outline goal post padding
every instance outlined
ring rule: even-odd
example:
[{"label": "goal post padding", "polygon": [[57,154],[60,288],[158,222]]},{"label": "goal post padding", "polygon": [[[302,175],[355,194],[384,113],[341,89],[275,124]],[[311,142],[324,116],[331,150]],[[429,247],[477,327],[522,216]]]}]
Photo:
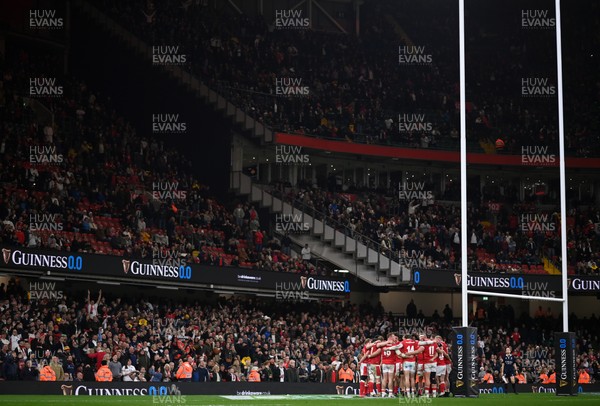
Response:
[{"label": "goal post padding", "polygon": [[479,397],[478,382],[478,371],[476,359],[477,357],[477,328],[473,327],[454,327],[452,337],[452,372],[453,390],[454,396],[459,397]]},{"label": "goal post padding", "polygon": [[578,395],[578,376],[576,368],[576,335],[572,332],[556,332],[554,336],[555,358],[556,365],[555,369],[556,377],[556,392],[557,396],[574,396]]}]

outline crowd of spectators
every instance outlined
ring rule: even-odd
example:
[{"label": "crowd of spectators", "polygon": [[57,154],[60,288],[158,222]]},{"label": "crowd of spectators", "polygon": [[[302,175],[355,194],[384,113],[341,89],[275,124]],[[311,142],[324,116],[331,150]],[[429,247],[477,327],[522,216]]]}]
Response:
[{"label": "crowd of spectators", "polygon": [[[390,144],[421,148],[458,149],[458,45],[455,33],[458,22],[457,9],[451,4],[373,2],[361,8],[361,36],[318,31],[277,29],[268,16],[252,17],[201,1],[155,2],[143,0],[128,3],[105,0],[101,9],[151,45],[178,44],[188,57],[188,69],[255,118],[276,130],[355,142]],[[507,20],[520,27],[521,6],[506,7],[498,5],[503,18],[488,19],[488,5],[483,11],[475,6],[471,12],[482,17],[472,19],[467,33],[469,78],[468,89],[469,144],[481,151],[480,142],[493,146],[496,139],[502,139],[502,152],[521,154],[521,146],[534,145],[548,146],[555,152],[557,140],[557,109],[549,107],[555,98],[540,100],[521,95],[521,78],[546,75],[555,87],[555,74],[546,72],[548,66],[555,66],[553,43],[546,38],[552,31],[512,30]],[[568,124],[567,148],[570,153],[583,157],[597,155],[597,136],[592,135],[597,125],[590,115],[591,106],[598,103],[598,95],[583,84],[595,82],[593,64],[581,42],[593,37],[580,34],[566,37],[566,66],[582,69],[589,82],[566,81],[567,111],[577,119]],[[398,48],[407,45],[423,46],[433,61],[426,65],[406,66],[398,63]],[[277,94],[276,79],[298,78],[310,91],[303,97],[282,97]],[[424,114],[427,122],[431,123],[431,131],[399,131],[399,114]],[[568,24],[575,26],[576,16],[574,11],[565,15]],[[421,22],[420,15],[427,15],[426,23]],[[407,37],[399,34],[401,26]]]},{"label": "crowd of spectators", "polygon": [[[523,383],[542,384],[550,383],[549,378],[556,369],[554,353],[554,332],[560,330],[560,318],[553,314],[549,307],[546,311],[540,306],[532,316],[523,314],[512,323],[506,321],[514,318],[514,313],[509,306],[502,306],[498,308],[493,304],[486,308],[479,307],[472,323],[478,327],[478,337],[477,346],[479,371],[478,378],[483,382],[503,384],[501,373],[504,349],[510,345],[516,358],[516,371],[522,375]],[[573,312],[569,318],[569,322],[577,331],[577,350],[576,364],[578,376],[588,374],[591,382],[600,382],[600,365],[598,361],[598,332],[595,326],[597,319],[596,315],[592,314],[591,318],[579,319]],[[494,322],[501,319],[501,326]]]},{"label": "crowd of spectators", "polygon": [[[6,286],[0,285],[0,380],[37,380],[37,371],[46,364],[55,370],[57,380],[84,381],[96,380],[94,374],[105,361],[115,381],[175,381],[181,365],[187,361],[193,369],[191,381],[247,381],[252,371],[258,372],[261,381],[290,382],[335,382],[338,369],[346,365],[355,373],[365,339],[400,331],[399,317],[385,312],[381,306],[329,303],[304,303],[250,299],[237,297],[210,302],[152,298],[144,299],[92,292],[78,294],[59,300],[29,300],[20,280],[12,278]],[[553,332],[558,328],[559,318],[540,310],[532,317],[525,315],[516,317],[511,306],[491,306],[472,315],[472,321],[479,329],[479,363],[484,369],[499,370],[499,356],[507,345],[513,345],[530,382],[535,382],[544,368],[553,368]],[[578,320],[571,315],[571,321],[578,340],[578,368],[585,368],[596,381],[600,372],[597,359],[598,331],[595,317]],[[448,338],[453,321],[451,309],[446,307],[443,318],[436,312],[425,320],[433,332]],[[425,318],[420,310],[414,317]]]},{"label": "crowd of spectators", "polygon": [[[412,2],[403,2],[400,8],[384,2],[363,14],[361,37],[308,30],[279,30],[270,25],[268,18],[229,14],[226,8],[215,8],[203,2],[182,2],[178,7],[150,2],[125,3],[106,0],[103,9],[138,35],[152,43],[178,43],[191,56],[188,68],[212,86],[219,89],[256,118],[283,131],[367,142],[399,143],[422,148],[422,134],[401,134],[395,131],[398,112],[423,113],[435,123],[434,135],[429,135],[427,146],[435,144],[435,138],[456,139],[456,64],[451,62],[456,43],[445,35],[456,22],[456,13],[449,4],[434,8],[426,7],[433,29],[428,29],[417,19],[410,17],[425,12]],[[535,46],[543,34],[522,30],[519,35],[500,35],[502,24],[497,21],[491,26],[469,31],[487,38],[484,46],[470,38],[472,58],[486,62],[469,68],[475,85],[470,86],[469,120],[474,140],[492,142],[498,137],[503,138],[504,152],[519,153],[521,145],[550,145],[550,152],[555,150],[557,129],[549,124],[555,121],[556,112],[547,106],[553,99],[539,101],[521,96],[519,78],[528,76],[533,66],[547,65],[553,60],[551,42],[541,40],[542,46]],[[403,215],[392,216],[381,205],[381,196],[375,196],[376,202],[354,202],[349,212],[330,213],[340,202],[328,201],[316,209],[330,215],[331,219],[379,244],[383,252],[415,251],[428,252],[419,262],[423,265],[445,268],[456,266],[458,253],[454,244],[459,231],[455,207],[424,206],[411,202]],[[469,242],[474,254],[470,266],[479,271],[542,272],[542,256],[559,263],[556,209],[544,213],[538,208],[519,207],[512,198],[506,198],[508,210],[503,210],[493,222],[488,209],[475,207],[470,212]],[[399,66],[389,49],[397,50],[398,41],[394,19],[402,25],[414,42],[436,52],[432,66]],[[298,77],[311,89],[309,97],[289,99],[274,96],[275,78]],[[535,213],[548,215],[554,230],[522,230],[519,215]],[[589,258],[569,264],[572,272],[595,273]],[[515,63],[501,63],[503,54],[491,50],[505,50]],[[577,234],[572,245],[585,246]],[[567,58],[581,58],[578,52],[571,52]],[[473,21],[477,28],[484,20]],[[578,131],[570,131],[573,140]]]},{"label": "crowd of spectators", "polygon": [[[334,227],[375,247],[393,258],[403,259],[409,268],[413,266],[432,268],[455,269],[460,262],[460,216],[459,205],[428,200],[401,201],[398,207],[397,191],[351,190],[356,193],[337,192],[315,187],[309,182],[301,182],[296,188],[284,187],[278,183],[273,184],[270,190],[283,196],[298,207],[311,213],[319,213]],[[486,204],[474,204],[469,207],[468,249],[470,270],[484,272],[545,273],[549,270],[544,268],[543,259],[556,266],[560,261],[560,220],[557,208],[551,209],[534,201],[519,202],[511,197],[500,199],[496,196],[495,202],[501,201],[496,212]],[[600,219],[594,207],[579,207],[568,210],[568,243],[569,273],[598,275],[596,263],[598,259],[597,253],[600,246]],[[488,195],[484,192],[482,201],[487,201]]]},{"label": "crowd of spectators", "polygon": [[[39,124],[33,109],[23,99],[22,78],[40,74],[54,61],[22,52],[12,64],[3,62],[2,119],[1,176],[0,241],[6,245],[122,255],[138,258],[167,260],[179,264],[191,262],[323,275],[326,269],[292,256],[289,236],[270,235],[268,219],[260,219],[257,209],[246,203],[228,207],[211,198],[209,189],[190,175],[190,164],[178,151],[168,149],[157,140],[138,136],[133,128],[110,108],[110,99],[97,96],[84,83],[64,78],[65,97],[44,100],[55,115],[55,123]],[[398,202],[393,197],[397,192],[370,191],[355,194],[356,200],[350,201],[345,193],[331,193],[304,181],[286,196],[327,216],[328,220],[354,235],[360,234],[394,257],[408,257],[421,267],[454,268],[458,264],[460,235],[458,207],[427,201]],[[503,196],[492,190],[484,190],[480,201],[491,199],[502,204],[502,209],[494,214],[482,203],[469,208],[469,240],[471,269],[487,272],[539,271],[542,256],[559,263],[558,217],[555,210],[547,210],[548,217],[555,226],[553,232],[522,231],[519,217],[520,213],[540,213],[534,201],[518,203],[507,186]],[[598,214],[591,209],[572,209],[569,216],[569,265],[572,273],[597,275]],[[63,163],[54,165],[33,165],[31,149],[55,148],[53,153],[64,157]],[[162,198],[157,186],[168,184],[185,193],[185,199]],[[449,185],[442,198],[456,200]],[[41,216],[49,224],[38,224]]]},{"label": "crowd of spectators", "polygon": [[[168,148],[159,140],[138,135],[133,127],[113,110],[110,99],[90,89],[82,82],[53,71],[51,67],[60,65],[53,57],[23,52],[6,58],[0,66],[2,73],[0,155],[0,222],[0,241],[3,245],[107,254],[172,261],[174,265],[190,262],[322,275],[326,270],[308,261],[300,261],[292,257],[289,240],[276,238],[268,233],[269,219],[261,219],[253,206],[226,207],[211,196],[210,189],[191,175],[190,163],[181,152]],[[31,77],[46,77],[55,73],[63,90],[63,97],[39,98],[51,112],[55,121],[43,122],[34,110],[27,86]],[[39,163],[48,160],[53,163]]]}]

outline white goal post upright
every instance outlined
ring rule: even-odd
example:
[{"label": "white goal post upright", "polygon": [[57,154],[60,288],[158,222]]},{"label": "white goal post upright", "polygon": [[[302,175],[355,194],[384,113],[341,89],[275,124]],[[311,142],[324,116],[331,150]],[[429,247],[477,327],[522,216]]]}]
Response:
[{"label": "white goal post upright", "polygon": [[565,164],[563,92],[562,57],[560,0],[555,0],[555,20],[557,63],[557,87],[559,142],[560,199],[561,259],[562,298],[551,298],[479,291],[468,289],[468,245],[467,179],[466,126],[466,84],[465,61],[465,0],[459,0],[459,67],[460,74],[459,78],[460,94],[460,151],[461,193],[461,280],[462,327],[468,327],[468,295],[473,294],[500,297],[557,302],[562,302],[563,324],[563,332],[569,332],[568,315],[568,281],[566,217],[566,187]]},{"label": "white goal post upright", "polygon": [[564,123],[563,88],[562,53],[561,28],[561,21],[560,0],[555,0],[555,24],[556,40],[557,62],[557,90],[558,112],[559,148],[560,195],[560,210],[561,215],[560,219],[561,239],[561,267],[563,306],[563,332],[569,332],[568,311],[568,274],[567,241],[566,218],[566,160],[564,144],[565,144]]},{"label": "white goal post upright", "polygon": [[460,239],[461,251],[461,280],[462,326],[466,328],[469,324],[468,319],[468,283],[467,262],[468,247],[467,240],[468,236],[467,229],[468,220],[467,209],[467,155],[466,150],[467,136],[466,132],[467,128],[466,123],[466,89],[465,56],[465,0],[459,0],[459,67],[460,75],[459,79],[460,95],[460,168],[461,176],[460,180],[461,192],[461,235]]}]

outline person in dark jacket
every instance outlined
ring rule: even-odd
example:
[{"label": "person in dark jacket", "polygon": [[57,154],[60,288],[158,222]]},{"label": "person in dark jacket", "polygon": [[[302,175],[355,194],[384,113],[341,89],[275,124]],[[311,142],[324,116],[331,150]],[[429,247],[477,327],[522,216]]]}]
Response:
[{"label": "person in dark jacket", "polygon": [[289,382],[294,383],[299,382],[299,378],[298,371],[295,365],[295,361],[290,359],[288,368],[285,371],[285,382]]},{"label": "person in dark jacket", "polygon": [[96,380],[94,370],[91,365],[88,364],[84,366],[83,372],[83,380],[86,382],[95,382]]},{"label": "person in dark jacket", "polygon": [[197,369],[198,378],[198,382],[209,382],[210,380],[210,372],[206,366],[206,364],[204,361],[200,361],[199,365]]},{"label": "person in dark jacket", "polygon": [[309,374],[306,363],[304,362],[302,362],[300,367],[298,369],[299,381],[302,382],[308,382],[309,378]]},{"label": "person in dark jacket", "polygon": [[6,355],[4,362],[4,375],[6,380],[18,380],[18,367],[16,363],[16,352],[11,352]]},{"label": "person in dark jacket", "polygon": [[319,363],[317,369],[313,371],[313,372],[310,377],[311,382],[322,383],[324,383],[326,379],[325,374],[324,368],[322,363]]},{"label": "person in dark jacket", "polygon": [[32,365],[32,363],[29,359],[26,363],[25,367],[22,371],[21,375],[21,379],[27,381],[37,381],[39,376],[39,371],[36,367],[35,369]]}]

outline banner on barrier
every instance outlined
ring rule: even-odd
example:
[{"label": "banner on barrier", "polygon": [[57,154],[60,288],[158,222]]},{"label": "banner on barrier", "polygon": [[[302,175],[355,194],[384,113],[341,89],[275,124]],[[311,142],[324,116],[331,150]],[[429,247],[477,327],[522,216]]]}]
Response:
[{"label": "banner on barrier", "polygon": [[286,395],[359,395],[359,385],[354,383],[289,383],[267,382],[237,382],[233,383],[217,382],[200,383],[196,382],[159,382],[155,383],[139,382],[36,382],[33,386],[31,382],[21,381],[13,381],[9,382],[0,382],[0,393],[18,395],[60,395],[64,393],[63,386],[67,385],[70,396],[161,396],[200,395],[247,396]]},{"label": "banner on barrier", "polygon": [[[557,298],[561,297],[562,284],[560,275],[518,274],[469,272],[467,283],[469,289],[503,293],[508,293],[536,297],[544,297]],[[434,287],[461,290],[462,276],[460,272],[449,270],[414,268],[412,273],[414,286],[430,288]],[[573,293],[594,294],[600,293],[600,279],[588,276],[569,276],[568,281],[569,292]]]},{"label": "banner on barrier", "polygon": [[[553,384],[545,385],[523,384],[517,384],[517,390],[522,393],[557,393],[557,387]],[[479,394],[501,394],[505,393],[504,383],[500,384],[479,384],[478,388]],[[576,384],[575,389],[575,393],[596,393],[600,392],[600,384]],[[512,388],[509,388],[509,392],[512,393]]]},{"label": "banner on barrier", "polygon": [[[291,395],[359,395],[359,385],[355,383],[287,383],[265,382],[256,383],[242,382],[231,383],[215,382],[200,383],[190,382],[164,382],[154,383],[130,382],[37,382],[33,385],[28,381],[2,381],[0,385],[0,393],[7,395],[63,395],[63,386],[67,386],[72,396],[157,396],[204,395],[227,396],[266,396]],[[518,391],[522,393],[557,393],[556,385],[544,385],[518,384]],[[497,384],[478,384],[477,389],[477,394],[505,394],[504,383]],[[600,393],[600,384],[576,384],[576,393]]]},{"label": "banner on barrier", "polygon": [[132,282],[153,283],[161,281],[167,283],[211,284],[225,286],[273,290],[284,298],[306,297],[310,293],[333,297],[349,294],[351,289],[349,280],[332,277],[313,276],[284,272],[273,272],[231,267],[222,267],[191,263],[179,264],[171,264],[164,262],[157,262],[150,259],[137,259],[95,254],[34,250],[16,247],[2,247],[2,258],[0,268],[8,270],[40,271],[63,275],[110,277],[124,278]]}]

